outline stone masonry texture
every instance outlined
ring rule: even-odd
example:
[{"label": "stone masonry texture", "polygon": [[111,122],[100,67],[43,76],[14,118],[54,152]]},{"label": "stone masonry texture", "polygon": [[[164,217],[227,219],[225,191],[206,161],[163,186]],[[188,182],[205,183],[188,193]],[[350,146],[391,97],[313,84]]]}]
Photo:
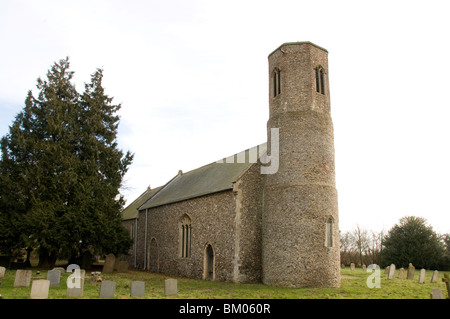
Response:
[{"label": "stone masonry texture", "polygon": [[[330,93],[328,79],[328,51],[309,42],[284,43],[269,55],[269,112],[267,150],[271,154],[270,128],[279,128],[279,168],[275,174],[261,174],[259,161],[251,165],[234,180],[228,189],[153,207],[139,210],[137,217],[123,221],[134,242],[127,259],[131,265],[137,268],[177,276],[243,283],[263,282],[270,285],[294,287],[340,287],[340,276],[338,198],[335,183],[335,170],[333,125],[330,113]],[[191,253],[189,257],[181,257],[181,223],[187,219],[191,222]],[[316,69],[323,70],[324,92],[316,92]],[[279,73],[280,92],[275,95],[273,75]],[[212,278],[208,273],[213,267]]]}]

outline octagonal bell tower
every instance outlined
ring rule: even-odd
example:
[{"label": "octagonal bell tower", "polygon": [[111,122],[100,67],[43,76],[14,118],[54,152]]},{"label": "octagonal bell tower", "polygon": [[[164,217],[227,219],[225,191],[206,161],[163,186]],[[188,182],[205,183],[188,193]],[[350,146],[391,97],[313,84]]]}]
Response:
[{"label": "octagonal bell tower", "polygon": [[[268,134],[268,151],[272,157],[276,155],[272,153],[274,143],[278,142],[278,153],[279,166],[276,172],[265,176],[262,225],[262,256],[263,282],[270,285],[299,287],[340,287],[340,262],[337,193],[335,185],[335,168],[333,127],[330,111],[330,96],[328,76],[328,51],[310,42],[284,43],[269,55],[269,119],[267,124]],[[271,128],[278,128],[278,141],[271,141]]]}]

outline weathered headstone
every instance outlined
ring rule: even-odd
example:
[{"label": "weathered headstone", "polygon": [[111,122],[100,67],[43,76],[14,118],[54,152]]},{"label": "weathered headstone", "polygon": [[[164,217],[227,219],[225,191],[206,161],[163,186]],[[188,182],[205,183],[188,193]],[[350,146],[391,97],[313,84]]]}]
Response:
[{"label": "weathered headstone", "polygon": [[399,269],[398,278],[398,279],[402,279],[404,278],[404,274],[405,270],[403,267]]},{"label": "weathered headstone", "polygon": [[39,280],[33,280],[31,289],[30,298],[33,299],[48,299],[49,288],[50,286],[50,281],[48,280],[43,279]]},{"label": "weathered headstone", "polygon": [[407,274],[407,278],[408,280],[412,280],[414,278],[415,268],[412,264],[413,263],[409,263],[408,271]]},{"label": "weathered headstone", "polygon": [[66,271],[67,270],[62,267],[56,267],[51,270],[56,270],[60,271],[61,274],[65,273]]},{"label": "weathered headstone", "polygon": [[53,270],[48,271],[47,276],[47,280],[51,281],[50,282],[50,287],[55,287],[59,286],[60,282],[61,274],[62,273],[58,270],[53,269]]},{"label": "weathered headstone", "polygon": [[447,292],[447,299],[450,299],[450,276],[448,274],[444,274],[444,278],[442,278],[442,281],[446,284]]},{"label": "weathered headstone", "polygon": [[85,274],[85,270],[77,269],[75,269],[73,273],[67,278],[67,292],[66,290],[67,297],[73,297],[77,298],[79,297],[83,297],[84,285]]},{"label": "weathered headstone", "polygon": [[388,265],[385,269],[384,274],[389,274],[390,265],[389,267]]},{"label": "weathered headstone", "polygon": [[29,287],[31,279],[32,273],[32,271],[30,270],[19,270],[21,269],[17,270],[15,276],[14,287]]},{"label": "weathered headstone", "polygon": [[131,291],[130,296],[133,297],[143,297],[145,294],[145,282],[143,281],[132,281],[131,284]]},{"label": "weathered headstone", "polygon": [[120,272],[124,272],[128,271],[129,266],[128,261],[124,261],[122,260],[118,262],[117,267],[117,271]]},{"label": "weathered headstone", "polygon": [[436,283],[438,278],[438,270],[435,270],[433,273],[431,280],[431,283]]},{"label": "weathered headstone", "polygon": [[350,265],[351,270],[355,270],[355,265],[356,264],[352,263]]},{"label": "weathered headstone", "polygon": [[394,279],[395,272],[396,268],[395,264],[391,264],[389,270],[388,279]]},{"label": "weathered headstone", "polygon": [[109,273],[113,272],[115,263],[115,258],[114,254],[108,254],[105,258],[105,262],[103,268],[103,273]]},{"label": "weathered headstone", "polygon": [[363,264],[362,267],[363,271],[366,271],[367,268],[365,264]]},{"label": "weathered headstone", "polygon": [[75,269],[80,269],[79,265],[75,264],[72,264],[68,265],[68,266],[66,270],[66,272],[74,272]]},{"label": "weathered headstone", "polygon": [[114,298],[115,292],[116,283],[114,281],[106,280],[101,283],[101,285],[99,295],[100,298]]},{"label": "weathered headstone", "polygon": [[430,298],[433,299],[444,299],[443,293],[437,288],[433,288],[430,294]]},{"label": "weathered headstone", "polygon": [[421,269],[420,271],[419,278],[419,283],[424,283],[425,279],[425,269]]},{"label": "weathered headstone", "polygon": [[5,274],[6,268],[2,266],[0,266],[0,278],[3,278]]},{"label": "weathered headstone", "polygon": [[177,280],[175,279],[166,279],[165,281],[165,285],[164,292],[166,296],[173,295],[177,294]]}]

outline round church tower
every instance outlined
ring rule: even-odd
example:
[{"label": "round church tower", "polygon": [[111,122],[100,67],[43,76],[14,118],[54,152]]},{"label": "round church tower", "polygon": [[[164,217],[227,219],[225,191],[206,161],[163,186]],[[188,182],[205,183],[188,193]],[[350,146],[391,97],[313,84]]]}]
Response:
[{"label": "round church tower", "polygon": [[[277,155],[275,146],[278,141],[278,171],[265,174],[262,241],[263,282],[270,285],[300,287],[340,287],[340,258],[337,195],[335,184],[335,172],[333,127],[330,111],[330,99],[328,77],[328,51],[309,42],[284,43],[269,55],[269,119],[267,124],[268,134],[268,152],[272,158]],[[272,128],[278,128],[279,136],[271,135]],[[271,140],[271,136],[278,137],[277,140]]]}]

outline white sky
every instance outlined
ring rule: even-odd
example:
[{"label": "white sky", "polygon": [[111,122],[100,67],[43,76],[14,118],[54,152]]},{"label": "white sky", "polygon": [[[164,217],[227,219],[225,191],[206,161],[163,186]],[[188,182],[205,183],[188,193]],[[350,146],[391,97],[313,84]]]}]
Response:
[{"label": "white sky", "polygon": [[356,224],[370,230],[388,230],[405,215],[422,216],[439,233],[450,232],[450,106],[449,97],[450,51],[448,1],[381,1],[261,1],[230,0],[226,1],[199,0],[127,1],[34,1],[0,0],[0,136],[4,136],[17,113],[21,111],[28,90],[36,91],[36,78],[45,76],[52,63],[69,55],[77,86],[81,92],[96,68],[104,68],[104,87],[116,103],[122,103],[119,142],[121,149],[135,152],[135,159],[127,175],[123,193],[130,203],[150,185],[154,188],[165,183],[181,170],[188,171],[266,141],[268,112],[268,73],[267,56],[283,42],[310,41],[328,50],[332,116],[335,129],[336,173],[341,231],[353,230]]}]

